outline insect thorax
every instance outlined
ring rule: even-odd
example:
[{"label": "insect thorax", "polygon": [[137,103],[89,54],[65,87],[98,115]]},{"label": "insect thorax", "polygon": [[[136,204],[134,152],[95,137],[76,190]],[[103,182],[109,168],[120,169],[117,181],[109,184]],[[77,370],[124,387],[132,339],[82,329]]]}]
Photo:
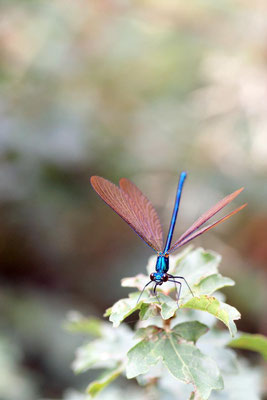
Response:
[{"label": "insect thorax", "polygon": [[169,256],[167,255],[160,255],[162,254],[158,255],[155,269],[156,269],[157,272],[161,274],[166,273],[168,272],[169,268]]}]

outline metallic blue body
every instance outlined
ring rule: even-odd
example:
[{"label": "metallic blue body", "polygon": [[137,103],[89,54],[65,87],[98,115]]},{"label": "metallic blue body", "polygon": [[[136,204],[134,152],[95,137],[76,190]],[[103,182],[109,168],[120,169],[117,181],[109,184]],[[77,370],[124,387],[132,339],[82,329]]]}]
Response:
[{"label": "metallic blue body", "polygon": [[169,268],[169,257],[164,255],[161,253],[160,253],[157,258],[156,266],[155,268],[157,273],[163,274],[168,272]]},{"label": "metallic blue body", "polygon": [[169,269],[169,256],[164,255],[163,253],[159,253],[159,256],[158,254],[155,270],[156,268],[156,272],[153,273],[154,277],[154,281],[161,284],[163,281],[163,275],[167,273]]},{"label": "metallic blue body", "polygon": [[157,271],[153,274],[154,278],[153,280],[159,284],[163,283],[164,279],[164,274],[167,274],[169,267],[169,260],[168,251],[170,248],[174,230],[175,225],[177,217],[179,206],[183,185],[186,177],[186,172],[181,172],[180,176],[174,207],[171,221],[165,247],[163,252],[158,253],[155,270]]},{"label": "metallic blue body", "polygon": [[169,253],[168,252],[170,248],[174,230],[178,212],[183,185],[187,175],[185,171],[180,174],[179,184],[178,185],[175,203],[174,207],[171,221],[164,250],[163,254]]},{"label": "metallic blue body", "polygon": [[161,286],[165,282],[169,281],[179,285],[179,289],[177,292],[177,287],[176,285],[177,300],[177,304],[179,309],[179,300],[181,289],[182,282],[176,281],[175,278],[183,279],[191,292],[193,296],[194,296],[192,291],[187,282],[185,278],[181,276],[176,276],[168,274],[169,266],[169,255],[168,253],[170,249],[179,207],[183,186],[187,175],[185,171],[180,174],[174,207],[171,220],[166,242],[165,246],[163,251],[158,252],[157,261],[156,260],[155,272],[150,274],[150,280],[144,287],[141,292],[137,301],[137,305],[145,289],[153,282],[155,283],[154,289],[154,293],[160,303],[156,290],[157,286]]},{"label": "metallic blue body", "polygon": [[162,273],[158,273],[156,272],[153,274],[154,276],[153,282],[154,281],[157,283],[161,283],[162,281],[163,274]]}]

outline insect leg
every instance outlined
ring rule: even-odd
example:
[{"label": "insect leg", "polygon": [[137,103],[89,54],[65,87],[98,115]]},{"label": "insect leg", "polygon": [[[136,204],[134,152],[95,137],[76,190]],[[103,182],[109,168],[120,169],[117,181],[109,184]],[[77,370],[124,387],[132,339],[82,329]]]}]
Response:
[{"label": "insect leg", "polygon": [[161,303],[157,294],[156,288],[157,286],[157,282],[154,287],[153,292],[159,303],[161,306]]},{"label": "insect leg", "polygon": [[183,279],[185,282],[193,297],[194,297],[193,291],[191,289],[187,281],[184,277],[180,276],[175,276],[168,274],[168,276],[174,279],[176,278],[179,279]]},{"label": "insect leg", "polygon": [[[173,280],[169,279],[169,282],[171,282],[175,283],[176,296],[177,304],[178,310],[179,308],[179,302],[181,291],[182,283],[175,280]],[[177,290],[177,285],[176,287],[177,283],[179,286],[179,290]]]},{"label": "insect leg", "polygon": [[148,285],[152,282],[154,282],[152,280],[148,282],[143,288],[139,296],[136,304],[138,304],[144,292],[144,291]]}]

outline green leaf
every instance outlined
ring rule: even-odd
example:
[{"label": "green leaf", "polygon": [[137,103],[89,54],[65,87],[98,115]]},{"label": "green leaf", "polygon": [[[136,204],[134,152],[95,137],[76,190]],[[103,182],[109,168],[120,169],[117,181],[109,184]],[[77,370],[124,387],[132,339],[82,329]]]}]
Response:
[{"label": "green leaf", "polygon": [[239,337],[235,339],[228,343],[228,346],[235,348],[238,348],[250,350],[258,352],[262,355],[265,360],[267,360],[267,339],[265,336],[257,334],[244,334]]},{"label": "green leaf", "polygon": [[73,361],[72,367],[75,373],[79,373],[84,372],[91,368],[96,367],[99,361],[101,361],[103,351],[108,350],[102,347],[102,340],[97,340],[99,341],[94,341],[90,343],[83,346],[79,347],[76,353],[76,357],[74,363]]},{"label": "green leaf", "polygon": [[232,336],[236,335],[237,330],[234,321],[240,318],[240,313],[233,307],[225,303],[221,302],[214,297],[211,297],[203,295],[199,297],[194,297],[192,298],[184,304],[179,307],[184,308],[189,308],[196,309],[208,312],[213,315],[224,323],[228,328]]},{"label": "green leaf", "polygon": [[174,315],[177,310],[178,306],[177,307],[177,302],[170,297],[163,294],[164,293],[160,293],[159,292],[158,297],[161,303],[161,309],[160,313],[163,319],[166,320],[174,316]]},{"label": "green leaf", "polygon": [[146,320],[150,318],[154,317],[158,315],[158,312],[156,307],[152,307],[151,304],[147,303],[143,303],[140,308],[139,316],[141,320]]},{"label": "green leaf", "polygon": [[[185,277],[191,286],[197,285],[206,278],[212,275],[216,275],[218,272],[218,267],[221,260],[221,256],[214,252],[203,250],[201,247],[194,250],[189,245],[186,249],[175,256],[170,256],[170,268],[169,273]],[[122,286],[127,287],[135,287],[142,291],[144,286],[149,280],[149,274],[155,270],[157,256],[153,256],[149,258],[147,267],[148,277],[141,273],[134,277],[130,277],[122,279]],[[218,274],[217,282],[213,283],[214,291],[223,286],[233,285],[234,283],[230,278],[223,278]],[[211,294],[212,286],[212,282],[211,281],[207,287],[209,293],[203,293],[204,294]],[[186,285],[184,285],[183,295],[187,294],[188,292]],[[168,285],[168,283],[163,285],[173,290],[173,285]],[[223,281],[218,278],[226,279]],[[196,294],[202,294],[202,293],[198,292]]]},{"label": "green leaf", "polygon": [[162,293],[158,293],[157,297],[152,296],[147,298],[143,300],[144,304],[145,304],[149,305],[150,309],[150,311],[147,309],[146,313],[150,312],[153,316],[157,315],[158,310],[159,311],[161,316],[164,320],[166,320],[174,316],[174,315],[178,308],[177,303],[176,301],[169,296],[166,295]]},{"label": "green leaf", "polygon": [[225,330],[219,330],[214,328],[209,330],[209,331],[205,336],[201,337],[201,339],[198,343],[198,347],[205,354],[211,357],[216,363],[220,370],[222,374],[231,374],[233,375],[237,373],[238,369],[237,359],[236,354],[232,349],[226,347],[229,340],[229,333]]},{"label": "green leaf", "polygon": [[134,287],[141,291],[144,287],[147,282],[149,281],[149,277],[143,274],[139,274],[134,277],[130,277],[124,278],[121,280],[121,286],[124,287]]},{"label": "green leaf", "polygon": [[[234,285],[234,281],[229,278],[221,276],[218,272],[218,268],[221,258],[218,254],[198,248],[192,251],[186,251],[175,257],[170,257],[170,272],[186,278],[195,295],[194,299],[186,284],[183,281],[182,291],[180,301],[181,309],[186,307],[199,310],[207,311],[225,323],[233,336],[236,332],[236,327],[233,321],[241,317],[236,309],[209,296],[214,292],[223,287]],[[140,293],[132,293],[128,298],[120,300],[105,312],[105,316],[109,316],[109,320],[113,322],[113,326],[117,327],[124,319],[140,308],[140,318],[144,320],[154,316],[160,311],[161,317],[166,320],[174,316],[178,309],[176,301],[171,297],[167,295],[168,291],[174,291],[173,283],[167,282],[162,287],[158,288],[158,297],[150,296],[147,289],[137,305],[137,300]],[[136,286],[141,288],[146,280],[144,275],[139,274],[136,278],[127,278],[125,282],[130,286]],[[155,263],[155,255],[149,261],[149,270]]]},{"label": "green leaf", "polygon": [[224,287],[229,286],[234,286],[235,282],[231,279],[227,277],[224,277],[220,274],[213,274],[200,281],[199,284],[195,285],[194,288],[194,292],[195,296],[199,296],[204,294],[206,295],[210,295],[216,291]]},{"label": "green leaf", "polygon": [[[176,301],[162,293],[158,293],[158,298],[154,297],[149,297],[148,293],[144,294],[144,298],[137,305],[136,300],[139,294],[137,293],[132,293],[129,298],[122,299],[115,303],[114,306],[107,310],[105,314],[113,324],[114,327],[118,327],[123,320],[137,310],[140,309],[140,319],[147,319],[157,314],[157,307],[160,312],[162,318],[166,320],[174,316],[177,311],[177,305]],[[208,312],[225,323],[233,337],[236,333],[236,326],[233,320],[240,319],[240,313],[233,307],[220,301],[214,297],[203,295],[202,296],[190,298],[185,304],[181,304],[179,308],[189,308]],[[160,304],[158,301],[159,298]]]},{"label": "green leaf", "polygon": [[238,359],[234,349],[224,346],[227,346],[229,342],[229,336],[225,330],[212,329],[207,334],[200,338],[198,345],[201,351],[211,357],[215,361],[221,372],[224,382],[224,388],[223,392],[213,392],[210,397],[210,400],[242,400],[246,399],[253,400],[258,400],[262,398],[262,373],[259,368],[248,363],[240,357]]},{"label": "green leaf", "polygon": [[[150,317],[157,315],[157,309],[159,310],[163,319],[168,319],[172,317],[175,313],[177,309],[177,304],[172,298],[161,293],[158,294],[158,298],[153,296],[151,296],[147,293],[143,293],[143,299],[136,303],[139,296],[138,292],[129,294],[129,298],[122,299],[115,303],[111,308],[107,309],[104,315],[109,316],[109,320],[112,322],[114,327],[118,327],[122,321],[134,312],[140,309],[140,318],[144,320]],[[161,305],[159,304],[158,299],[160,299]]]},{"label": "green leaf", "polygon": [[115,368],[110,370],[105,371],[98,379],[89,384],[89,385],[87,389],[87,393],[94,397],[102,390],[108,385],[112,382],[122,373],[124,369],[122,365],[120,365]]},{"label": "green leaf", "polygon": [[221,261],[221,256],[214,252],[210,251],[206,251],[202,248],[197,248],[186,255],[181,261],[177,263],[174,269],[173,274],[186,277],[189,284],[193,285],[197,285],[202,280],[211,275],[215,275],[218,271],[218,267]]},{"label": "green leaf", "polygon": [[158,293],[157,297],[153,296],[146,298],[142,300],[143,304],[141,305],[141,309],[142,313],[140,314],[143,315],[144,311],[142,311],[142,306],[145,304],[146,314],[150,313],[150,316],[155,316],[160,312],[161,317],[165,320],[169,319],[169,318],[173,317],[178,308],[177,303],[176,301],[169,296],[166,295],[162,293]]},{"label": "green leaf", "polygon": [[[234,285],[234,281],[230,278],[224,277],[218,273],[218,268],[221,260],[221,256],[214,252],[206,251],[201,248],[192,250],[188,248],[176,256],[170,256],[170,273],[184,277],[196,296],[205,295],[203,294],[210,295],[224,286],[230,286]],[[122,286],[137,287],[140,291],[149,280],[149,278],[142,274],[139,274],[135,277],[123,279]],[[184,302],[191,298],[191,293],[186,284],[181,279],[182,289],[180,299]],[[174,285],[167,281],[162,287],[158,288],[158,292],[168,293],[174,291]],[[155,268],[156,256],[152,256],[149,260],[147,268],[149,274]],[[148,292],[149,288],[145,291]]]},{"label": "green leaf", "polygon": [[[201,398],[208,399],[212,389],[219,390],[223,388],[223,382],[219,371],[214,361],[200,352],[200,350],[191,343],[187,343],[182,340],[180,335],[175,332],[167,332],[161,329],[155,327],[153,332],[150,327],[148,331],[149,336],[145,338],[131,349],[128,353],[128,363],[126,367],[126,374],[129,379],[148,372],[150,368],[162,360],[163,363],[174,377],[186,383],[191,383]],[[143,330],[143,336],[145,331]]]},{"label": "green leaf", "polygon": [[96,339],[78,348],[76,354],[72,367],[75,373],[80,373],[88,370],[89,369],[95,368],[113,369],[117,367],[119,363],[125,362],[127,353],[136,341],[134,341],[132,331],[125,325],[120,326],[119,328],[115,329],[109,326],[107,328],[105,323],[103,324],[102,335],[100,339]]},{"label": "green leaf", "polygon": [[[139,295],[139,293],[131,293],[129,297],[129,298],[122,299],[116,302],[111,308],[107,309],[104,315],[105,316],[109,316],[109,320],[112,322],[114,327],[118,327],[122,321],[134,312],[140,308],[143,300],[137,304],[137,300]],[[144,298],[148,296],[148,294],[144,292]]]},{"label": "green leaf", "polygon": [[113,306],[111,307],[110,307],[107,309],[106,309],[104,314],[102,315],[105,317],[109,317],[111,315]]},{"label": "green leaf", "polygon": [[[234,281],[230,278],[222,277],[218,272],[218,268],[221,260],[221,256],[215,252],[207,251],[201,248],[197,248],[189,253],[184,257],[176,262],[172,272],[174,275],[183,276],[187,281],[196,297],[203,294],[210,295],[219,289],[225,286],[230,286],[234,285]],[[183,282],[181,298],[184,302],[191,298],[191,293],[187,286]]]},{"label": "green leaf", "polygon": [[101,336],[101,332],[103,323],[102,321],[96,318],[91,318],[93,317],[87,318],[85,317],[81,314],[77,312],[70,312],[67,317],[67,321],[65,324],[65,328],[71,332],[75,332],[89,334],[93,336]]},{"label": "green leaf", "polygon": [[140,339],[146,339],[153,336],[155,334],[163,330],[160,328],[154,325],[151,325],[145,328],[139,328],[136,333],[135,336],[135,338]]},{"label": "green leaf", "polygon": [[186,340],[189,341],[196,343],[197,340],[208,331],[208,327],[205,325],[197,321],[187,321],[189,322],[184,322],[177,325],[173,327],[172,331]]}]

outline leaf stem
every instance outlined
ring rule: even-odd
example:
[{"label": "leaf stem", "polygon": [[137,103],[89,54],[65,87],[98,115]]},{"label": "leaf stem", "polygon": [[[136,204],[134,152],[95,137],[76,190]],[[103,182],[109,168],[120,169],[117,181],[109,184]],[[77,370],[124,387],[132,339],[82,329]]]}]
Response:
[{"label": "leaf stem", "polygon": [[172,317],[166,320],[163,319],[163,329],[168,332],[170,332],[171,328],[170,327]]}]

